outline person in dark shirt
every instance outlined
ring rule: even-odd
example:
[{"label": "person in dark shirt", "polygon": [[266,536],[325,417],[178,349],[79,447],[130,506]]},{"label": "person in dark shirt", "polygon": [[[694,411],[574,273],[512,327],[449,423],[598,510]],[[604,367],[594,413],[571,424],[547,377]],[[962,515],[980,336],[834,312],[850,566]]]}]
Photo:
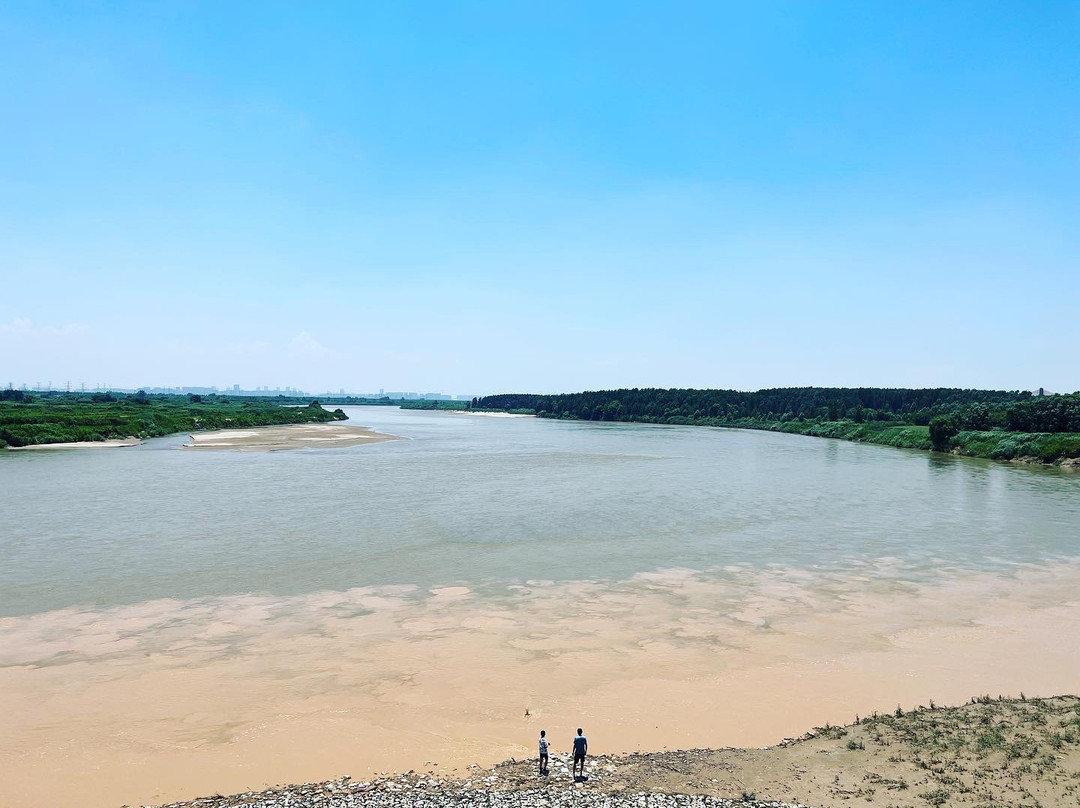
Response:
[{"label": "person in dark shirt", "polygon": [[585,759],[587,751],[587,740],[583,734],[582,728],[577,728],[577,735],[573,741],[573,770],[575,778],[578,776],[578,769],[580,763],[580,776],[584,778],[584,771]]}]

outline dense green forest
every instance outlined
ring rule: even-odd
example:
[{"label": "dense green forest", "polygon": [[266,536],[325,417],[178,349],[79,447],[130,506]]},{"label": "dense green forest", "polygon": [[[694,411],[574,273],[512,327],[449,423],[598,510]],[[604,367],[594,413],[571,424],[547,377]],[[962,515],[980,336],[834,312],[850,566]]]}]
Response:
[{"label": "dense green forest", "polygon": [[218,396],[190,396],[104,393],[84,394],[53,393],[29,394],[19,390],[2,390],[0,394],[0,448],[75,441],[96,441],[133,436],[143,438],[164,436],[172,433],[211,429],[336,421],[348,418],[342,410],[327,411],[315,400],[304,406],[285,406],[273,399]]},{"label": "dense green forest", "polygon": [[403,400],[399,405],[401,409],[432,410],[461,411],[466,410],[471,408],[471,402],[467,401],[457,401],[417,399]]},{"label": "dense green forest", "polygon": [[469,409],[471,405],[469,401],[404,398],[391,398],[387,396],[373,398],[350,396],[331,396],[321,397],[324,402],[336,405],[361,406],[394,406],[402,409],[459,411]]},{"label": "dense green forest", "polygon": [[628,389],[553,395],[510,394],[478,398],[471,401],[472,408],[532,412],[541,417],[602,421],[619,421],[754,428],[923,449],[934,449],[997,459],[1034,458],[1047,463],[1080,456],[1080,394],[1036,396],[1026,391],[997,391],[956,389],[810,388],[781,388],[747,392],[728,390],[673,389]]}]

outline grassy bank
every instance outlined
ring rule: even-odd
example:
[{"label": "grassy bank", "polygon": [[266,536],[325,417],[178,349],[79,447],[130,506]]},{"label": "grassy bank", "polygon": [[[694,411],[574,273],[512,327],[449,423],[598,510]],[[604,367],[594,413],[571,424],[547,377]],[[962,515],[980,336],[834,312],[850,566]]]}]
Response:
[{"label": "grassy bank", "polygon": [[82,395],[58,394],[0,400],[0,448],[80,441],[100,441],[127,437],[150,438],[181,432],[227,428],[328,422],[347,419],[342,410],[326,411],[316,401],[304,406],[283,406],[275,401],[221,397],[175,396],[151,396],[136,393],[131,395],[107,394]]},{"label": "grassy bank", "polygon": [[[1057,463],[1066,459],[1080,457],[1080,433],[1031,433],[1002,430],[965,430],[959,432],[949,440],[949,450],[959,455],[999,460],[1025,460],[1046,463]],[[904,448],[929,450],[933,448],[928,426],[897,424],[867,423],[859,424],[851,421],[811,422],[792,421],[788,422],[750,422],[729,424],[733,426],[832,438]]]}]

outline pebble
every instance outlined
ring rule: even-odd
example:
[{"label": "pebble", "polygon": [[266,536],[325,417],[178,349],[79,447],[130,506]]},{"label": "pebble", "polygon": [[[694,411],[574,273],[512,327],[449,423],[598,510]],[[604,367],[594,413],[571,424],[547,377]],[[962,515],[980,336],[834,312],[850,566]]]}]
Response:
[{"label": "pebble", "polygon": [[377,787],[368,791],[356,785],[335,789],[298,785],[256,794],[242,794],[229,797],[214,797],[168,805],[160,808],[809,808],[800,804],[723,798],[708,796],[642,792],[635,794],[616,794],[575,790],[571,788],[547,788],[517,791],[447,790],[436,793]]},{"label": "pebble", "polygon": [[538,788],[500,789],[488,781],[487,788],[470,787],[459,781],[442,782],[400,775],[363,782],[353,782],[347,778],[316,784],[289,785],[261,792],[249,792],[228,796],[216,796],[165,805],[158,808],[810,808],[800,804],[771,801],[722,798],[712,796],[646,792],[630,793],[609,793],[581,789],[582,784],[560,783]]},{"label": "pebble", "polygon": [[[486,770],[474,765],[468,768],[474,774],[468,779],[439,779],[431,773],[408,772],[394,775],[383,774],[365,781],[354,781],[348,776],[325,782],[281,786],[260,792],[248,792],[227,796],[218,795],[185,802],[172,803],[158,808],[810,808],[797,803],[640,791],[613,791],[605,785],[623,762],[632,762],[642,756],[636,754],[622,760],[601,755],[591,758],[586,782],[571,782],[567,766],[569,755],[552,755],[552,762],[561,775],[538,780],[531,761],[515,766],[511,760]],[[688,750],[677,753],[684,761],[707,750]]]}]

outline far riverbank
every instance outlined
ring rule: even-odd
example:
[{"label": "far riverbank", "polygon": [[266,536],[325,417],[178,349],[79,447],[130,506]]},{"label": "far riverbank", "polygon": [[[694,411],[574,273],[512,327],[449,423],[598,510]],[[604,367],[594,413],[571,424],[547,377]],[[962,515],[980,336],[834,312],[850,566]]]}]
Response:
[{"label": "far riverbank", "polygon": [[141,392],[129,395],[106,393],[82,394],[30,394],[8,389],[0,400],[0,449],[50,445],[59,448],[80,448],[87,445],[108,446],[133,445],[144,439],[186,432],[271,426],[330,423],[347,420],[348,416],[339,408],[329,412],[314,400],[303,406],[289,406],[274,400],[207,395],[151,395]]},{"label": "far riverbank", "polygon": [[1061,395],[1028,392],[960,389],[823,388],[807,387],[746,391],[699,389],[621,389],[554,395],[510,394],[489,396],[469,402],[472,409],[533,413],[542,418],[570,420],[724,427],[783,432],[905,448],[948,452],[965,456],[1070,467],[1080,466],[1080,393]]}]

